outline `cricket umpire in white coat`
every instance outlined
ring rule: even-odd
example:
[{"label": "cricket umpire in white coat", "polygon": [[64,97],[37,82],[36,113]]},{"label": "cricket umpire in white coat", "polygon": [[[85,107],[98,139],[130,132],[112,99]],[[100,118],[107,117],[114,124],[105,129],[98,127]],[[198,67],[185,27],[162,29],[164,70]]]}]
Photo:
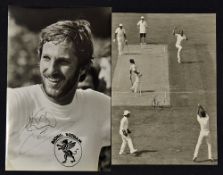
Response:
[{"label": "cricket umpire in white coat", "polygon": [[143,16],[141,16],[141,20],[139,21],[138,21],[137,25],[139,28],[140,43],[140,45],[146,44],[146,35],[147,31],[146,30],[148,27],[147,22],[145,21]]}]

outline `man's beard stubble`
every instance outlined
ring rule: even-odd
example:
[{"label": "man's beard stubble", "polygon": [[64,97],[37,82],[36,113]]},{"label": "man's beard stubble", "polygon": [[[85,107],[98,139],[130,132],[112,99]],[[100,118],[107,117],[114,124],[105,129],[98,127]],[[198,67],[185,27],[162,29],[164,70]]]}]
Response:
[{"label": "man's beard stubble", "polygon": [[[60,93],[56,94],[52,94],[47,91],[46,84],[43,79],[43,78],[42,76],[42,81],[43,89],[46,95],[55,100],[57,100],[65,96],[69,93],[73,94],[71,92],[72,90],[74,94],[79,80],[79,71],[76,71],[72,77],[72,78],[69,79],[63,87],[61,87]],[[64,76],[60,75],[56,75],[58,76],[62,76],[59,78],[65,79]]]}]

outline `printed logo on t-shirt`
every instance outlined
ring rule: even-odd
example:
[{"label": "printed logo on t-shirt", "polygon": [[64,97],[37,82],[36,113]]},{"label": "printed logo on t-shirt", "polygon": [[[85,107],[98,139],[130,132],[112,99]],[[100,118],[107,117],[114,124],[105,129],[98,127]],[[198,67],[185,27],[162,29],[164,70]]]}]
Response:
[{"label": "printed logo on t-shirt", "polygon": [[78,164],[80,160],[82,155],[82,151],[81,142],[82,142],[78,137],[73,134],[69,133],[66,133],[63,135],[64,134],[60,134],[54,137],[54,138],[51,142],[53,145],[54,143],[54,154],[58,162],[62,165],[66,167],[72,167]]}]

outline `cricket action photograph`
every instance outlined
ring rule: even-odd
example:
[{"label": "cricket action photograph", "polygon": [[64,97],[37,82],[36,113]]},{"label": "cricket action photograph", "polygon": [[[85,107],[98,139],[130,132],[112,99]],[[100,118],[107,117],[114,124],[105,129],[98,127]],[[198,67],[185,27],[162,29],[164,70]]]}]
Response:
[{"label": "cricket action photograph", "polygon": [[141,165],[218,165],[217,138],[216,69],[216,13],[112,13],[112,164],[117,165]]}]

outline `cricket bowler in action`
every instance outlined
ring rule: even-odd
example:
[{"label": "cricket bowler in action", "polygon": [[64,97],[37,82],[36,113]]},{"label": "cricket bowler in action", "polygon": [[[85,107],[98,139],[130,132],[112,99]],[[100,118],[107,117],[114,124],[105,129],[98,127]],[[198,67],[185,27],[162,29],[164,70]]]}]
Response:
[{"label": "cricket bowler in action", "polygon": [[182,44],[183,39],[184,40],[188,40],[188,39],[184,33],[182,29],[180,33],[176,33],[176,27],[174,27],[173,31],[173,35],[176,36],[176,44],[175,45],[177,49],[178,49],[177,54],[178,63],[181,63],[181,58]]}]

